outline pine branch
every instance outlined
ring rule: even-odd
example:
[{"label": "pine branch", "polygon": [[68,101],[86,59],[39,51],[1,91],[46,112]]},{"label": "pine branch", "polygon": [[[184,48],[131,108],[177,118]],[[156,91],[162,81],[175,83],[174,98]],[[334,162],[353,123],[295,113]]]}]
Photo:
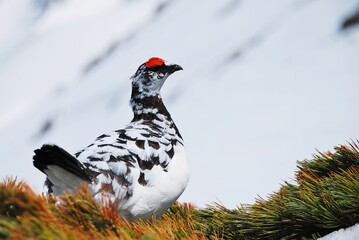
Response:
[{"label": "pine branch", "polygon": [[251,205],[241,205],[236,209],[229,209],[221,204],[215,204],[199,210],[190,204],[182,204],[176,203],[162,218],[149,221],[136,221],[130,224],[119,216],[116,205],[106,202],[99,204],[95,201],[86,187],[79,189],[75,194],[69,193],[58,199],[47,195],[39,195],[33,192],[25,183],[9,177],[0,183],[0,239],[128,239],[303,239],[313,239],[327,234],[338,229],[351,226],[359,222],[359,141],[351,141],[347,146],[341,145],[334,148],[335,152],[319,153],[315,154],[312,160],[299,161],[294,184],[285,182],[279,190],[270,195],[267,199],[257,198],[255,203]]}]

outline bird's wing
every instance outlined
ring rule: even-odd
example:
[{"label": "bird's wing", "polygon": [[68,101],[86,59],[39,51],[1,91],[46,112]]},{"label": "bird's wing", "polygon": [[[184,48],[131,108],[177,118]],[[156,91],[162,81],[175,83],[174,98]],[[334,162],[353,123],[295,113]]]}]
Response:
[{"label": "bird's wing", "polygon": [[145,125],[129,125],[127,128],[99,136],[95,141],[84,149],[74,155],[82,162],[82,164],[91,171],[100,173],[95,180],[100,184],[94,184],[95,188],[95,192],[104,190],[113,194],[120,195],[120,198],[127,198],[133,195],[134,187],[137,183],[143,185],[150,184],[150,179],[145,179],[145,174],[156,166],[164,171],[167,171],[167,167],[173,155],[173,142],[166,137],[162,135]]}]

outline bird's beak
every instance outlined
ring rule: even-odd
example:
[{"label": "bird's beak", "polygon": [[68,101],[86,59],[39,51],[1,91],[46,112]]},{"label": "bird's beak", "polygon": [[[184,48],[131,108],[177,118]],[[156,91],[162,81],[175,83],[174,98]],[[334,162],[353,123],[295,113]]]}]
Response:
[{"label": "bird's beak", "polygon": [[167,66],[168,72],[171,74],[177,71],[182,70],[184,69],[179,65],[175,64],[170,64],[172,65]]}]

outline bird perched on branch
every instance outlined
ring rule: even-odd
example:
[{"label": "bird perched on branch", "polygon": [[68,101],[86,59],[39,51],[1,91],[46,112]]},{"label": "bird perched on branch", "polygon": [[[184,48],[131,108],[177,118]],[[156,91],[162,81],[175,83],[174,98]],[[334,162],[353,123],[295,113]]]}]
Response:
[{"label": "bird perched on branch", "polygon": [[114,202],[118,203],[119,213],[130,221],[138,218],[143,219],[151,219],[153,215],[160,218],[166,211],[178,198],[186,188],[189,178],[189,167],[186,152],[181,134],[172,119],[162,100],[160,92],[162,86],[166,79],[176,71],[183,70],[181,66],[169,63],[160,58],[155,57],[142,64],[131,78],[132,82],[132,91],[130,103],[134,114],[132,121],[122,129],[101,135],[92,143],[80,151],[72,155],[57,145],[51,144],[45,144],[35,151],[33,165],[47,175],[45,183],[49,193],[60,195],[71,190],[73,191],[83,183],[87,183],[95,198],[99,200],[105,196]]}]

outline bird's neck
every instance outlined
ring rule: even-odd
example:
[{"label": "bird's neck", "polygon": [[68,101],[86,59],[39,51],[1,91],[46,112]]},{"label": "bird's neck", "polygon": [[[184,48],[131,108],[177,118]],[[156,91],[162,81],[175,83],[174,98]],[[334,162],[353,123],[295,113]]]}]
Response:
[{"label": "bird's neck", "polygon": [[168,111],[165,106],[159,93],[151,94],[145,92],[141,92],[134,86],[133,86],[130,104],[132,108],[134,115],[132,122],[142,122],[143,124],[147,124],[151,126],[155,126],[156,129],[163,129],[162,126],[158,126],[158,122],[162,122],[170,128],[174,129],[178,137],[182,139],[182,137],[177,128]]},{"label": "bird's neck", "polygon": [[133,87],[131,97],[130,104],[132,108],[134,115],[134,119],[131,121],[146,120],[153,120],[157,118],[156,115],[160,114],[165,116],[168,120],[171,120],[171,117],[163,102],[161,97],[159,93],[155,93],[151,94],[147,92],[141,92],[135,87]]}]

